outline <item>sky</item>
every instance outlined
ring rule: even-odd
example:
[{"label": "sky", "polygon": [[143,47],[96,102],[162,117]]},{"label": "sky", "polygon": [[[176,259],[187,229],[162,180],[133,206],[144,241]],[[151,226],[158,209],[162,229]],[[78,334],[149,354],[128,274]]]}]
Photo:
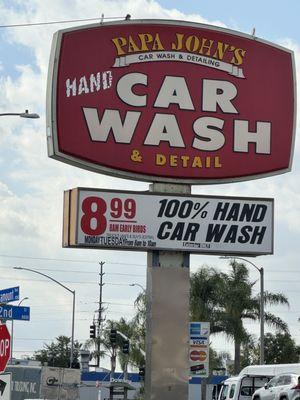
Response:
[{"label": "sky", "polygon": [[[140,252],[76,249],[63,249],[61,245],[63,191],[79,186],[112,189],[148,190],[148,184],[109,177],[83,170],[48,158],[46,144],[46,123],[45,118],[47,71],[52,37],[57,30],[78,25],[78,22],[64,23],[60,21],[96,18],[100,20],[103,14],[108,21],[112,18],[123,19],[129,13],[132,19],[146,18],[186,20],[220,26],[251,34],[254,28],[257,37],[279,44],[293,50],[295,54],[297,75],[300,67],[300,32],[298,26],[300,4],[298,0],[276,1],[272,0],[244,2],[233,0],[190,1],[186,2],[166,0],[155,1],[139,0],[89,0],[82,7],[82,1],[68,0],[52,0],[50,5],[42,0],[0,0],[0,113],[29,111],[40,114],[40,119],[32,120],[15,117],[0,117],[0,289],[20,286],[20,298],[29,297],[21,304],[31,308],[31,322],[16,321],[14,325],[14,356],[19,358],[29,356],[61,334],[71,336],[72,295],[54,283],[34,273],[14,270],[14,265],[34,269],[51,276],[76,292],[75,338],[84,343],[89,337],[89,328],[98,307],[99,289],[99,263],[104,262],[104,274],[103,300],[105,304],[105,317],[109,319],[130,318],[134,312],[133,302],[142,288],[129,285],[133,283],[146,287],[146,253]],[[300,275],[299,261],[300,257],[299,235],[300,231],[300,148],[298,123],[292,171],[286,174],[252,181],[210,186],[193,185],[192,194],[270,197],[275,199],[274,255],[261,256],[251,261],[265,270],[265,289],[274,292],[282,292],[288,296],[290,307],[274,307],[267,309],[283,318],[287,322],[293,338],[300,346],[300,305],[299,301]],[[228,262],[215,256],[193,255],[191,259],[191,273],[203,265],[214,266],[228,272]],[[212,345],[218,351],[233,351],[233,343],[221,337],[212,337]],[[259,292],[259,273],[249,264],[251,280],[257,281],[254,287],[255,292]],[[247,327],[253,335],[259,336],[259,323],[248,323]]]}]

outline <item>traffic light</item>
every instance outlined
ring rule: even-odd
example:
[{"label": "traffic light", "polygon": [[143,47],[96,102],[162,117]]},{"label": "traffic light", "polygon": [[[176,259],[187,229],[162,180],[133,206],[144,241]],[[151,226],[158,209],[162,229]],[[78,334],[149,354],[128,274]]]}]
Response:
[{"label": "traffic light", "polygon": [[140,380],[144,380],[145,376],[145,367],[141,367],[140,366],[139,371]]},{"label": "traffic light", "polygon": [[116,344],[117,338],[117,330],[113,329],[111,329],[110,334],[110,340],[111,344],[114,344],[112,345]]},{"label": "traffic light", "polygon": [[96,326],[94,325],[90,325],[90,338],[96,338]]},{"label": "traffic light", "polygon": [[123,343],[122,348],[122,352],[125,354],[129,354],[129,341],[127,340],[126,339]]}]

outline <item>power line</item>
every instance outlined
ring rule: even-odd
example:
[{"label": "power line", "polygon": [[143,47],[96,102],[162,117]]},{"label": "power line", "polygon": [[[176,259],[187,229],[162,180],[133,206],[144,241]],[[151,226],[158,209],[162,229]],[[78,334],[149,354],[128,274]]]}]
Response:
[{"label": "power line", "polygon": [[16,24],[4,25],[0,25],[0,28],[6,28],[25,27],[37,26],[48,25],[61,24],[77,22],[97,21],[101,22],[103,20],[125,20],[125,16],[119,17],[107,17],[101,16],[103,17],[93,18],[80,19],[68,20],[54,21],[44,22],[30,23]]},{"label": "power line", "polygon": [[[67,270],[53,269],[43,268],[39,268],[40,271],[56,272],[67,273],[91,274],[95,274],[97,272],[83,271]],[[145,275],[139,274],[119,273],[109,273],[108,271],[107,275],[116,276],[141,277],[145,279]],[[282,282],[293,283],[297,284],[300,283],[300,280],[290,279],[268,279],[268,283],[273,282]],[[1,268],[6,269],[12,269],[13,267],[4,266],[0,265],[0,270]],[[85,283],[92,283],[90,282],[82,282]],[[72,282],[75,283],[79,283],[77,282]]]},{"label": "power line", "polygon": [[[126,303],[107,302],[104,302],[103,300],[103,304],[107,304],[109,306],[119,306],[134,307],[134,304]],[[64,305],[58,305],[54,307],[56,308],[47,308],[47,312],[48,312],[60,311],[58,309],[62,308],[62,312],[64,310],[66,306]],[[41,309],[44,310],[45,308],[45,306],[37,306],[33,304],[29,307],[34,310],[38,310],[37,311]],[[77,310],[77,312],[87,312],[83,310],[81,311]],[[98,302],[94,302],[97,303],[98,305]],[[300,310],[299,313],[300,315]],[[91,302],[90,304],[92,304]]]},{"label": "power line", "polygon": [[[89,271],[82,271],[70,270],[65,270],[49,268],[39,268],[41,267],[37,268],[41,271],[55,272],[68,273],[72,273],[87,274],[91,274],[95,275],[96,273],[97,272]],[[108,272],[107,275],[118,276],[124,276],[141,277],[145,277],[145,275],[139,274],[122,273],[118,273]],[[8,266],[0,265],[0,268],[5,269],[11,269],[14,267],[12,266]]]},{"label": "power line", "polygon": [[[14,340],[31,341],[53,341],[53,338],[28,338],[18,337],[14,337]],[[80,341],[86,340],[86,338],[84,339],[78,339],[76,340]],[[14,351],[15,353],[15,350]]]},{"label": "power line", "polygon": [[[70,281],[62,280],[59,282],[66,283],[78,284],[82,285],[85,284],[91,285],[89,284],[93,285],[97,284],[95,282],[85,281]],[[18,278],[17,281],[43,282],[43,283],[48,282],[47,280],[39,279],[20,278]],[[118,283],[106,282],[106,285],[113,286],[130,286],[126,283]],[[17,279],[14,277],[1,276],[1,279],[10,280],[14,279],[15,280]]]},{"label": "power line", "polygon": [[[66,318],[42,318],[38,316],[38,319],[32,319],[31,318],[30,323],[45,323],[45,321],[54,322],[52,321],[61,322],[66,322]],[[112,315],[120,315],[124,316],[124,312],[120,311],[112,311],[109,310],[105,313]],[[90,318],[76,318],[76,321],[90,321]],[[43,315],[47,315],[46,313]],[[130,314],[130,316],[132,315],[134,314]],[[129,314],[126,315],[129,316]]]},{"label": "power line", "polygon": [[[91,260],[65,259],[59,258],[41,257],[23,256],[4,254],[0,254],[0,257],[7,258],[26,259],[31,260],[52,261],[56,261],[63,262],[93,264],[98,265],[98,260]],[[145,267],[148,265],[146,264],[133,263],[129,263],[114,261],[106,261],[106,264],[111,265],[119,265],[130,266]],[[300,273],[300,269],[294,270],[290,270],[284,269],[286,270],[271,270],[272,274],[275,273]],[[64,270],[60,270],[61,272],[90,273],[95,273],[88,271],[82,272],[83,271]],[[141,276],[135,274],[115,273],[106,273],[111,275],[115,274],[116,275]],[[55,269],[51,270],[52,269],[40,268],[46,271],[56,271]],[[11,268],[6,266],[0,266],[0,268]],[[194,266],[193,266],[195,268],[199,268]]]},{"label": "power line", "polygon": [[[0,254],[0,257],[8,258],[25,259],[33,260],[50,261],[72,262],[75,263],[88,263],[98,265],[98,260],[93,261],[89,260],[68,259],[53,258],[41,257],[20,256],[3,254]],[[106,261],[106,264],[117,265],[139,266],[147,267],[147,264],[123,263],[125,262],[114,262]]]},{"label": "power line", "polygon": [[[60,318],[56,319],[50,318],[40,318],[37,320],[30,320],[31,325],[32,324],[39,323],[45,323],[45,321],[47,321],[54,322],[52,321],[66,322],[66,318]],[[87,321],[90,319],[86,318],[76,318],[76,321]]]},{"label": "power line", "polygon": [[14,337],[14,340],[19,340],[30,341],[28,340],[32,341],[30,340],[35,341],[49,341],[54,339],[52,338],[28,338],[18,337]]},{"label": "power line", "polygon": [[[98,265],[99,260],[89,260],[81,259],[83,260],[73,259],[65,259],[59,258],[41,257],[23,256],[4,254],[0,254],[0,257],[6,258],[27,259],[31,260],[52,261],[68,262],[75,263],[86,263]],[[139,266],[146,267],[147,265],[148,264],[129,263],[114,261],[106,261],[106,264],[113,265]],[[283,270],[271,270],[272,274],[275,273],[300,273],[300,269],[294,270],[290,270],[287,269]],[[46,272],[46,270],[51,271],[50,269],[44,269]],[[86,273],[94,273],[92,272],[83,272]],[[75,272],[77,271],[73,271],[71,272]],[[110,273],[108,274],[112,274],[114,273]],[[7,268],[6,265],[5,268]],[[137,276],[139,275],[134,275]]]}]

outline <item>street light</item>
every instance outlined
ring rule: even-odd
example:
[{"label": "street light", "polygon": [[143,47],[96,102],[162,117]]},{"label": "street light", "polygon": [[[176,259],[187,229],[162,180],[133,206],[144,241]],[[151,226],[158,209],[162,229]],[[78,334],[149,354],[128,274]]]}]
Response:
[{"label": "street light", "polygon": [[24,113],[0,113],[0,116],[19,116],[23,118],[36,119],[41,117],[38,114],[34,113],[29,113],[26,109]]},{"label": "street light", "polygon": [[[11,361],[12,363],[13,353],[13,345],[14,329],[14,321],[12,318],[11,325]],[[22,302],[29,299],[28,297],[24,297],[24,298],[20,300],[17,306],[20,306]]]},{"label": "street light", "polygon": [[72,368],[73,361],[74,355],[74,332],[75,312],[75,290],[72,290],[55,279],[47,275],[36,270],[23,267],[13,267],[14,269],[23,270],[29,271],[43,276],[47,278],[56,283],[71,293],[72,293],[73,297],[73,301],[72,320],[72,330],[71,343],[70,362],[70,368]]},{"label": "street light", "polygon": [[146,291],[144,287],[141,285],[137,283],[132,283],[128,285],[132,287],[135,286],[137,286],[141,288],[144,293]]},{"label": "street light", "polygon": [[132,283],[128,285],[132,287],[136,286],[140,287],[142,290],[142,294],[138,295],[138,296],[134,303],[138,310],[141,311],[139,304],[139,301],[142,300],[142,309],[144,304],[145,305],[147,301],[147,296],[146,289],[141,285],[137,283]]},{"label": "street light", "polygon": [[252,265],[260,274],[260,365],[264,365],[264,271],[263,267],[259,268],[252,262],[244,258],[237,256],[222,256],[221,259],[239,259],[248,263]]}]

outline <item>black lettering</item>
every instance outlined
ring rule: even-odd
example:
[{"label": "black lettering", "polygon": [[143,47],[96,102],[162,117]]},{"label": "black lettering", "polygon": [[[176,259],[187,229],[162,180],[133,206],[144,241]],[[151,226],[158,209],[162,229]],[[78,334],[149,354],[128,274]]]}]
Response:
[{"label": "black lettering", "polygon": [[259,222],[263,221],[264,218],[267,210],[267,206],[266,205],[258,204],[256,207],[253,217],[252,221],[255,222]]},{"label": "black lettering", "polygon": [[254,231],[250,242],[251,244],[255,244],[256,239],[257,240],[257,244],[261,244],[263,240],[266,230],[266,226],[258,227],[258,226],[254,228]]},{"label": "black lettering", "polygon": [[233,203],[229,212],[226,218],[227,221],[238,221],[239,214],[240,208],[240,204],[238,203]]},{"label": "black lettering", "polygon": [[185,226],[184,222],[178,222],[172,234],[170,239],[173,240],[182,240],[182,238],[184,230],[184,226]]},{"label": "black lettering", "polygon": [[227,226],[228,225],[213,224],[209,224],[208,227],[206,237],[206,242],[220,242],[221,239]]},{"label": "black lettering", "polygon": [[244,221],[245,219],[248,223],[249,222],[252,220],[252,216],[255,208],[257,206],[254,204],[244,204],[242,209],[241,212],[240,216],[239,221]]},{"label": "black lettering", "polygon": [[196,235],[200,228],[200,224],[196,223],[189,223],[186,230],[183,241],[195,241],[195,239]]},{"label": "black lettering", "polygon": [[225,243],[231,242],[229,243],[235,243],[236,241],[237,233],[238,229],[238,225],[231,225],[229,229],[224,240]]},{"label": "black lettering", "polygon": [[249,242],[250,238],[250,236],[249,232],[252,232],[253,228],[254,227],[248,226],[243,226],[241,229],[241,234],[242,235],[238,236],[238,242],[241,243],[245,243]]},{"label": "black lettering", "polygon": [[165,222],[164,222],[160,225],[157,236],[159,239],[164,240],[168,238],[169,238],[170,234],[171,233],[167,231],[167,229],[171,229],[173,225],[171,222],[167,221]]},{"label": "black lettering", "polygon": [[[219,202],[216,208],[215,213],[213,219],[216,220],[221,219],[219,220],[224,220],[226,216],[227,211],[229,206],[229,203],[227,202],[223,204],[222,202]],[[220,213],[220,217],[219,215]]]}]

